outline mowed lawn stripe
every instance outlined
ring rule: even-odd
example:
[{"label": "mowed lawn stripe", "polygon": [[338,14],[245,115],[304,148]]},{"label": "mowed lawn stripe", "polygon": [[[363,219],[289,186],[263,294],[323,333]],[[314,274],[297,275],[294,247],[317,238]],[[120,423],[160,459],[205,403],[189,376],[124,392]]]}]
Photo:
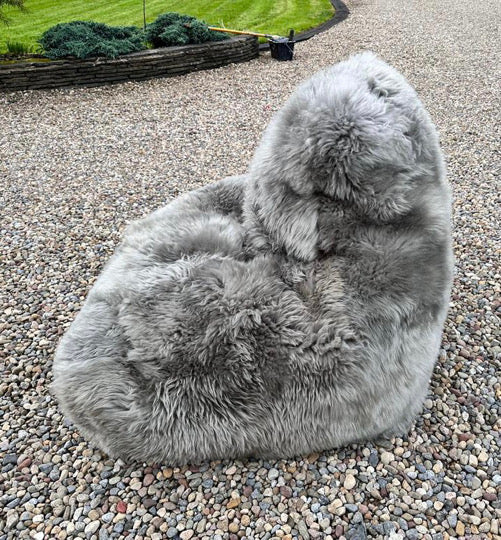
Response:
[{"label": "mowed lawn stripe", "polygon": [[[291,27],[298,32],[313,27],[330,18],[333,14],[333,9],[329,0],[217,0],[213,1],[189,0],[182,2],[167,0],[147,0],[146,5],[147,22],[152,22],[159,14],[171,11],[192,15],[206,21],[210,24],[241,30],[250,30],[273,34],[286,35]],[[4,12],[10,20],[9,26],[0,25],[0,52],[6,52],[6,41],[23,43],[29,46],[36,46],[38,39],[45,30],[58,23],[79,20],[91,20],[119,26],[135,25],[143,26],[143,9],[141,0],[110,0],[106,1],[70,0],[26,0],[25,5],[28,11],[24,13],[9,7],[4,8]]]}]

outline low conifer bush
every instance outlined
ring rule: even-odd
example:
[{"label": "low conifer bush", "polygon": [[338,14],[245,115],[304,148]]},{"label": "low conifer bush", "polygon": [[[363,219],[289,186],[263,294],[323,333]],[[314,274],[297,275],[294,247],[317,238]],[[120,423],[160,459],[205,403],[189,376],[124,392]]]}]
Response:
[{"label": "low conifer bush", "polygon": [[194,17],[172,12],[160,15],[153,23],[147,25],[145,34],[146,40],[152,44],[155,48],[161,47],[202,43],[210,41],[220,41],[230,38],[226,34],[209,30],[208,25],[204,22],[199,20]]},{"label": "low conifer bush", "polygon": [[75,57],[81,59],[92,57],[100,57],[115,58],[121,55],[145,49],[143,32],[138,28],[133,26],[129,27],[114,27],[101,23],[89,21],[76,21],[57,24],[46,31],[39,41],[44,50],[45,55],[52,59],[68,57]]},{"label": "low conifer bush", "polygon": [[46,31],[39,40],[46,56],[52,59],[71,57],[82,59],[93,57],[115,58],[121,55],[146,49],[145,41],[149,42],[154,48],[162,47],[200,43],[230,39],[226,34],[209,30],[206,23],[191,16],[174,13],[166,13],[161,15],[152,23],[147,25],[145,34],[140,28],[134,26],[124,27],[116,27],[90,21],[78,21],[57,24]]}]

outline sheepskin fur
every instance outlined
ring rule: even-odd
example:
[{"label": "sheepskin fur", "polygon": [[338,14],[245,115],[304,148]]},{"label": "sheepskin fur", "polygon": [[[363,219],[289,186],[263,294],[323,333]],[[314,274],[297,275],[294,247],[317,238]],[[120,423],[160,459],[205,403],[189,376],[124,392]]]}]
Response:
[{"label": "sheepskin fur", "polygon": [[401,75],[371,53],[363,53],[319,73],[301,85],[270,123],[256,152],[247,175],[228,179],[189,193],[129,227],[122,242],[93,287],[84,306],[59,346],[54,363],[54,389],[63,410],[86,435],[111,456],[175,464],[246,455],[270,457],[292,456],[406,432],[422,404],[437,355],[450,292],[452,266],[450,220],[450,197],[436,131],[413,89]]}]

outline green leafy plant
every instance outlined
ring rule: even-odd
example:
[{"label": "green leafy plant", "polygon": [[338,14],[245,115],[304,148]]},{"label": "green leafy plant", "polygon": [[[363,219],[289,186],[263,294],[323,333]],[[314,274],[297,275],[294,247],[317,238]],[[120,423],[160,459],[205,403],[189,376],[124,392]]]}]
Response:
[{"label": "green leafy plant", "polygon": [[18,55],[24,55],[29,54],[34,52],[34,47],[26,44],[22,42],[12,41],[6,41],[7,50],[9,54]]},{"label": "green leafy plant", "polygon": [[45,52],[46,56],[52,59],[71,57],[82,59],[93,57],[100,57],[115,58],[121,55],[141,50],[145,48],[142,31],[138,28],[133,26],[127,27],[113,27],[105,24],[89,21],[73,21],[75,22],[57,24],[46,31],[39,41]]},{"label": "green leafy plant", "polygon": [[226,34],[215,32],[210,30],[205,22],[199,20],[194,17],[172,12],[160,15],[153,23],[147,25],[145,35],[147,41],[151,43],[154,47],[160,47],[202,43],[210,41],[220,41],[230,38]]}]

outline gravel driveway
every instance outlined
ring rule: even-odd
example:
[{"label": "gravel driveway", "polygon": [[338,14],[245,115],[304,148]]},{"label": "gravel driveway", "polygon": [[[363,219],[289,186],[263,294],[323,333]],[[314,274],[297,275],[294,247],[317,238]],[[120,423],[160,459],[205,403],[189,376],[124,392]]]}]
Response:
[{"label": "gravel driveway", "polygon": [[[347,2],[352,15],[329,31],[297,46],[295,62],[278,63],[265,54],[250,63],[175,78],[89,89],[13,93],[0,96],[1,268],[0,342],[3,350],[0,401],[0,539],[9,538],[215,538],[365,538],[500,538],[500,459],[499,416],[501,399],[499,318],[500,310],[499,174],[501,109],[499,97],[501,3],[497,0],[481,0],[472,4],[455,0],[355,0]],[[54,347],[78,310],[93,281],[118,242],[125,224],[172,200],[177,195],[227,175],[244,172],[263,129],[299,81],[323,67],[362,49],[371,49],[402,71],[417,89],[440,130],[455,198],[455,245],[457,272],[444,340],[425,407],[408,437],[394,440],[388,449],[371,444],[285,461],[218,462],[181,469],[111,460],[86,443],[62,416],[48,392]]]}]

